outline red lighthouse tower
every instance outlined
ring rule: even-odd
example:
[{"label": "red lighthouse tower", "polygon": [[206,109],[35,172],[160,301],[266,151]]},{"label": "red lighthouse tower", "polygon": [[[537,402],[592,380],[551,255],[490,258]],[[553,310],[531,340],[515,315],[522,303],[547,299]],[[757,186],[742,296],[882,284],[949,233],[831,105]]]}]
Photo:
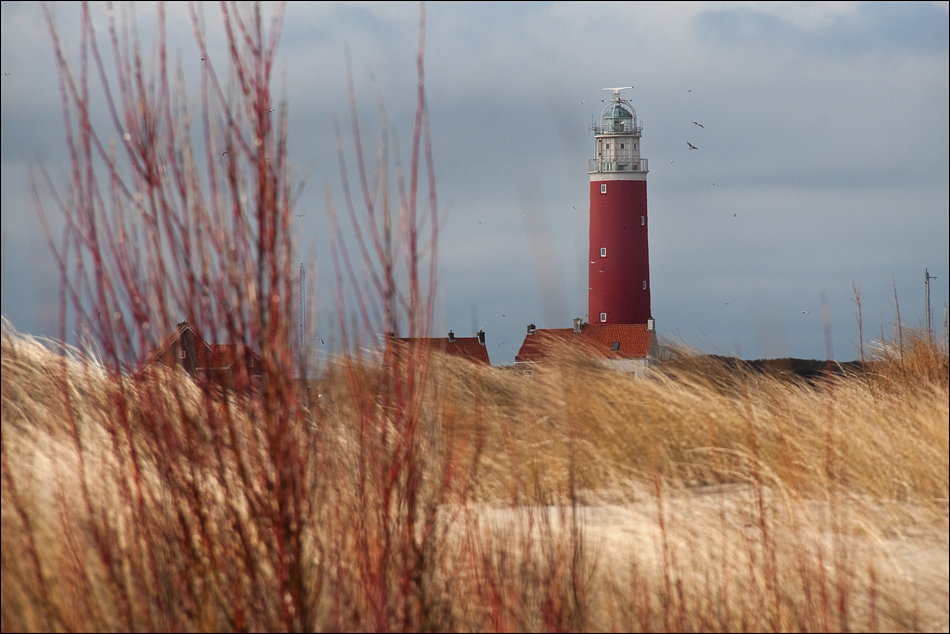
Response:
[{"label": "red lighthouse tower", "polygon": [[589,163],[590,187],[589,319],[590,324],[648,324],[652,330],[649,269],[647,200],[648,161],[640,156],[641,129],[635,111],[628,101],[621,97],[621,92],[633,87],[605,88],[612,93],[612,98],[602,112],[600,125],[593,126],[596,141],[595,156]]}]

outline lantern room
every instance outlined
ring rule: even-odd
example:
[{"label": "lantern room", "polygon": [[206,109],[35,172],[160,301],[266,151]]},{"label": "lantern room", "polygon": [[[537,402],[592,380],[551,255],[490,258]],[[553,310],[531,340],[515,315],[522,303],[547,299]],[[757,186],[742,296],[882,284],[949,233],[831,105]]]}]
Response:
[{"label": "lantern room", "polygon": [[621,97],[620,91],[628,88],[610,88],[613,93],[611,100],[602,112],[600,124],[592,126],[596,141],[596,155],[590,162],[589,173],[608,172],[635,172],[646,173],[648,169],[647,160],[640,157],[640,139],[642,128],[638,122],[636,112],[629,102]]}]

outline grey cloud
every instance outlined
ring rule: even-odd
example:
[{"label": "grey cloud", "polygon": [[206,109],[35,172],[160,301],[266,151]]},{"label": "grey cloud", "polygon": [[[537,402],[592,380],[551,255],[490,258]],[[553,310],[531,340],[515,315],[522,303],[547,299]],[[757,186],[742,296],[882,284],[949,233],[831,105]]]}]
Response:
[{"label": "grey cloud", "polygon": [[950,40],[947,9],[928,2],[864,2],[858,4],[854,11],[834,18],[829,24],[816,28],[803,28],[773,14],[763,12],[753,7],[740,7],[702,11],[694,19],[694,28],[699,35],[707,41],[724,47],[748,50],[763,48],[767,50],[787,49],[806,57],[828,56],[843,57],[889,54],[904,52],[937,56],[945,54]]}]

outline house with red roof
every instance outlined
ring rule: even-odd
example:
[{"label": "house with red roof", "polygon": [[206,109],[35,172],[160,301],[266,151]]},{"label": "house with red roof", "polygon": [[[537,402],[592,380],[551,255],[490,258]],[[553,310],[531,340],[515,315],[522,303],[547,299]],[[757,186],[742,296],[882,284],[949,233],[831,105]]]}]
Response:
[{"label": "house with red roof", "polygon": [[390,333],[386,340],[385,358],[391,358],[396,347],[402,347],[417,351],[434,351],[478,364],[491,365],[487,349],[484,330],[479,330],[476,337],[457,337],[451,330],[446,338],[399,338]]},{"label": "house with red roof", "polygon": [[658,358],[658,348],[656,334],[651,320],[644,324],[587,324],[578,318],[574,320],[574,328],[548,329],[537,329],[533,323],[528,325],[527,334],[515,359],[515,365],[529,372],[532,366],[542,363],[560,350],[567,349],[580,352],[599,360],[607,367],[625,372],[640,374]]},{"label": "house with red roof", "polygon": [[201,337],[187,321],[178,324],[176,331],[165,340],[160,347],[150,351],[144,367],[156,363],[162,363],[171,367],[180,366],[189,374],[197,379],[203,379],[226,389],[239,390],[246,390],[257,384],[262,375],[262,365],[260,357],[248,347],[238,344],[209,344]]}]

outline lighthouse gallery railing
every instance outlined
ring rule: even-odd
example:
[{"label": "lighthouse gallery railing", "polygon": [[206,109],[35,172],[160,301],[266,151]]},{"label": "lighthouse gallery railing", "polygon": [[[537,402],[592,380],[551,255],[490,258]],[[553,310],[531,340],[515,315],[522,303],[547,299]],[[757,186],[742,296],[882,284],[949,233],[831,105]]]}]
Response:
[{"label": "lighthouse gallery railing", "polygon": [[589,172],[624,172],[628,171],[637,172],[648,172],[648,159],[644,158],[636,159],[623,159],[610,161],[599,159],[589,159]]}]

